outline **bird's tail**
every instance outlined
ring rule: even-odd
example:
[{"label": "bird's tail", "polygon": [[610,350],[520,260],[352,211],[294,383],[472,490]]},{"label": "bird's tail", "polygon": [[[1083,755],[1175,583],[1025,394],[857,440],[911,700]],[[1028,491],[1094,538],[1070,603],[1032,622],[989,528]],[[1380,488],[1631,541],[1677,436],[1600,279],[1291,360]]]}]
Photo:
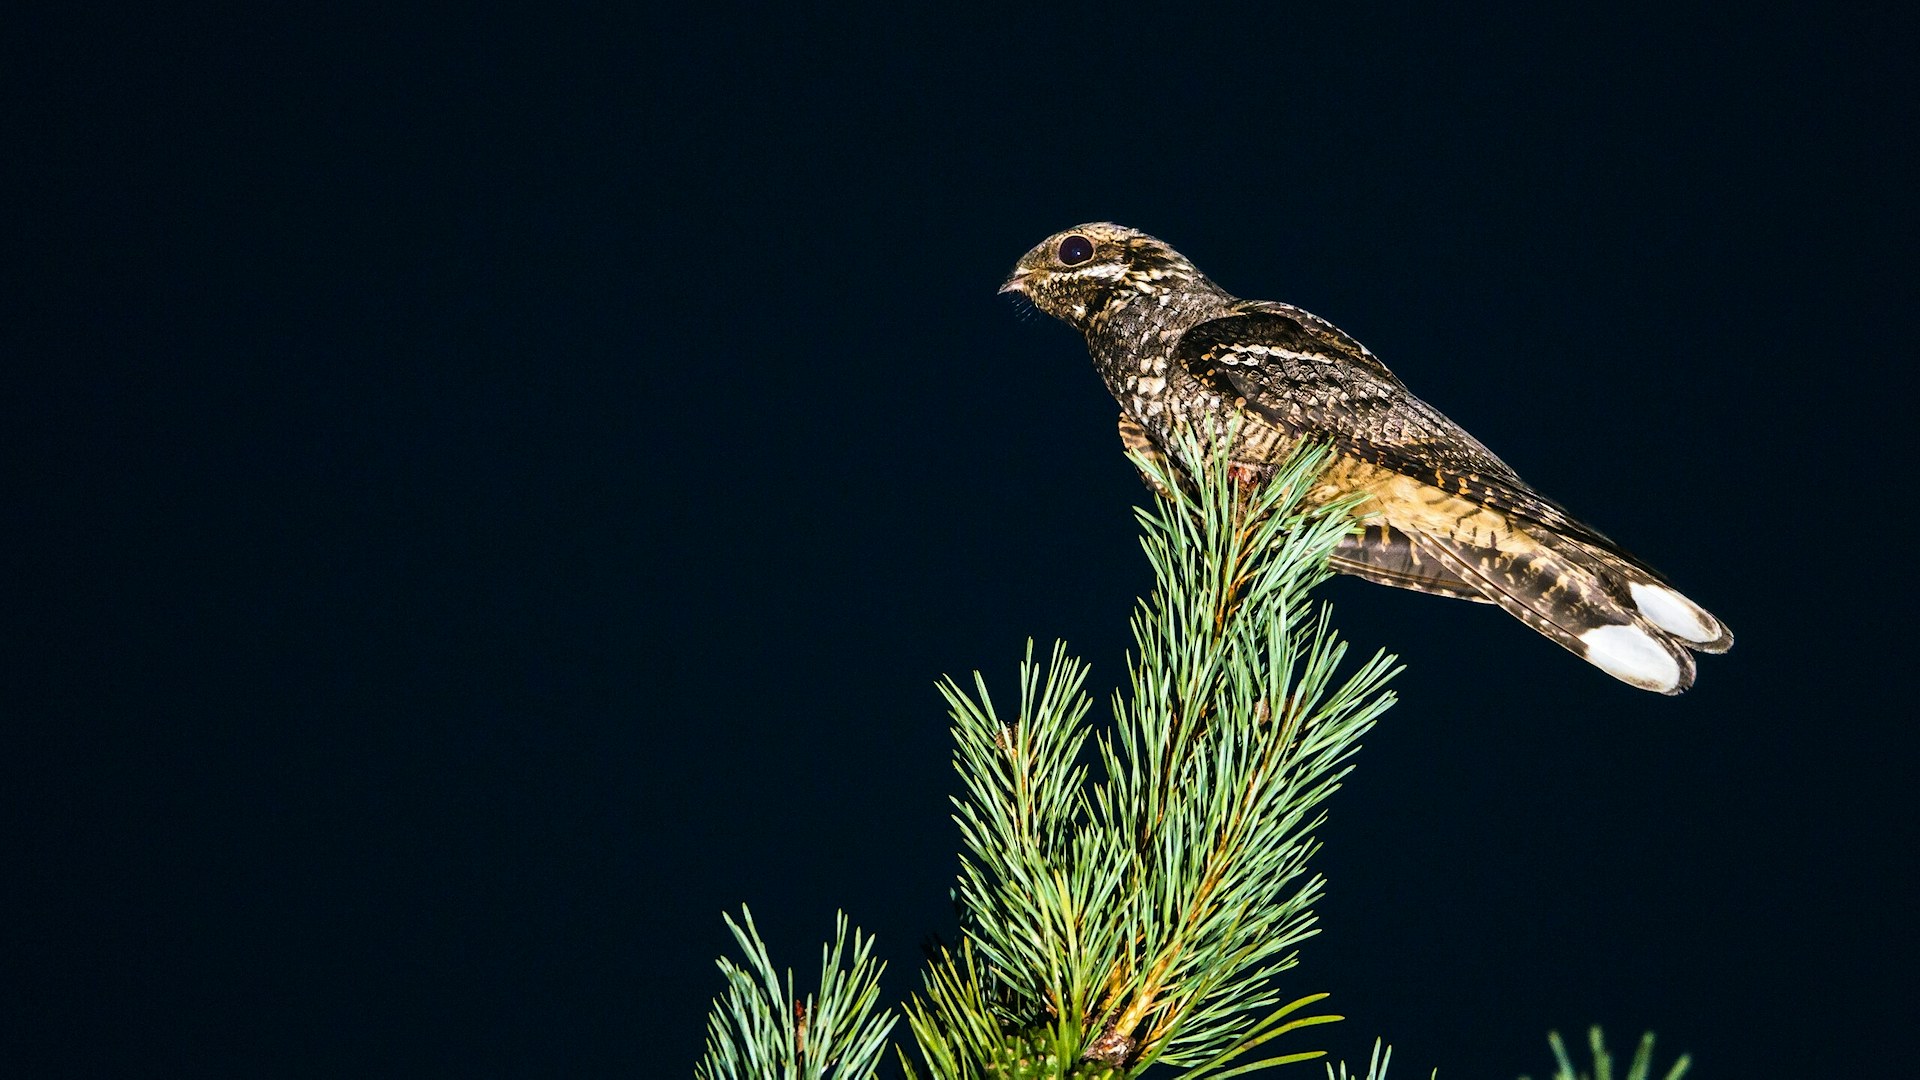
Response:
[{"label": "bird's tail", "polygon": [[1723,652],[1732,644],[1732,635],[1720,621],[1626,553],[1572,537],[1515,532],[1499,549],[1480,546],[1458,538],[1424,535],[1417,542],[1446,570],[1528,625],[1613,676],[1632,685],[1667,694],[1679,694],[1692,684],[1695,672],[1692,651]]},{"label": "bird's tail", "polygon": [[1733,642],[1733,634],[1720,620],[1675,589],[1655,572],[1624,552],[1583,540],[1569,540],[1566,544],[1585,554],[1597,576],[1609,585],[1614,594],[1653,624],[1691,650],[1715,654],[1727,652]]}]

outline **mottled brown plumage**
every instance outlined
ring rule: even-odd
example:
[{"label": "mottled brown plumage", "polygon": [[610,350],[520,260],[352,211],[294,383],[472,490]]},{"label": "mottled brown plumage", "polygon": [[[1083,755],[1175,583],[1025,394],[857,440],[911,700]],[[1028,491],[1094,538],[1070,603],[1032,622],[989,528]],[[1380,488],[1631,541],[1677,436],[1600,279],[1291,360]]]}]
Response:
[{"label": "mottled brown plumage", "polygon": [[1208,279],[1180,254],[1151,236],[1108,223],[1091,223],[1051,236],[1021,259],[1001,291],[1017,293],[1084,333],[1096,368],[1121,406],[1121,436],[1129,447],[1165,455],[1177,429],[1203,438],[1238,414],[1231,454],[1237,468],[1258,475],[1276,465],[1302,440],[1332,444],[1336,456],[1313,495],[1323,501],[1360,493],[1366,525],[1335,553],[1334,568],[1382,584],[1497,605],[1620,680],[1659,692],[1679,693],[1694,679],[1692,651],[1723,652],[1733,641],[1726,627],[1617,545],[1532,489],[1480,442],[1407,390],[1368,349],[1323,319],[1284,303],[1238,299]]}]

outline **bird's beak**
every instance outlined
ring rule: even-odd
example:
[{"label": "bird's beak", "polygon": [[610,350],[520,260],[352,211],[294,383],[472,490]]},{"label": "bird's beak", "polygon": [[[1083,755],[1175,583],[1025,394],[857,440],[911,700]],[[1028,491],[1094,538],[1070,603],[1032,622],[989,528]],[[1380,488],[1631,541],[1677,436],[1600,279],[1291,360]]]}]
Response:
[{"label": "bird's beak", "polygon": [[1024,269],[1017,269],[997,291],[997,294],[1002,295],[1010,293],[1025,293],[1025,280],[1030,272]]}]

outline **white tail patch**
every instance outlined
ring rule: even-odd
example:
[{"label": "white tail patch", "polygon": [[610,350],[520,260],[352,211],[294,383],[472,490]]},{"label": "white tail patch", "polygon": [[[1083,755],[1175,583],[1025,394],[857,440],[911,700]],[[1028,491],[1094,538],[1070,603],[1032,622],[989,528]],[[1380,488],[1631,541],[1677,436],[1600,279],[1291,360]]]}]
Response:
[{"label": "white tail patch", "polygon": [[1676,591],[1658,585],[1636,582],[1629,585],[1629,591],[1639,612],[1660,629],[1691,642],[1706,643],[1715,641],[1723,632],[1712,616]]},{"label": "white tail patch", "polygon": [[1585,649],[1585,659],[1613,676],[1638,687],[1664,693],[1675,692],[1681,679],[1681,669],[1675,657],[1648,633],[1633,625],[1609,625],[1592,629],[1578,636]]}]

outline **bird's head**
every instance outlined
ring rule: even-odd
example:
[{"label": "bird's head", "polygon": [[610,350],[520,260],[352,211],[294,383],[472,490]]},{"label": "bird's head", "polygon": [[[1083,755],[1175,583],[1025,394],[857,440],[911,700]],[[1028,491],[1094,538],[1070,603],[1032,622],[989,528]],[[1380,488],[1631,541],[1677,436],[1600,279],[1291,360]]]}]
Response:
[{"label": "bird's head", "polygon": [[1150,294],[1204,280],[1191,263],[1168,245],[1142,232],[1110,223],[1087,223],[1051,236],[1021,258],[999,292],[1021,294],[1041,310],[1083,331],[1111,302],[1124,293]]}]

